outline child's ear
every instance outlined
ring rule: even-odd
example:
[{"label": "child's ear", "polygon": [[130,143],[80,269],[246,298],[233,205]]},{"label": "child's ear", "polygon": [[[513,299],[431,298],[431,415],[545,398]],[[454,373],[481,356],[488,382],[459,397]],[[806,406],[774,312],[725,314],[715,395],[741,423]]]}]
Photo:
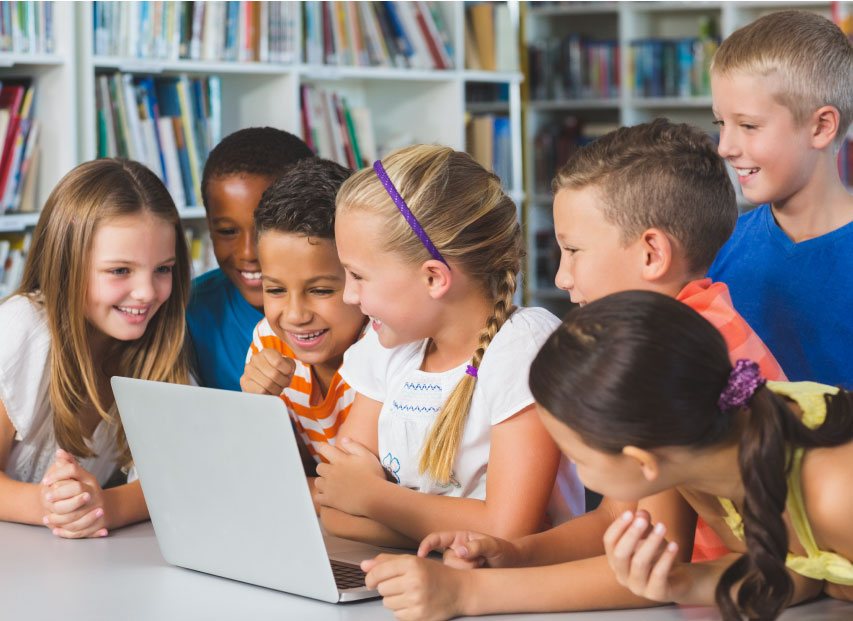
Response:
[{"label": "child's ear", "polygon": [[449,289],[452,281],[451,270],[444,262],[432,259],[427,261],[422,264],[422,272],[428,288],[429,295],[434,299],[441,298]]},{"label": "child's ear", "polygon": [[640,468],[645,478],[650,482],[656,480],[660,473],[660,464],[657,456],[650,452],[631,445],[622,448],[622,454],[635,461]]},{"label": "child's ear", "polygon": [[832,144],[839,130],[840,112],[833,106],[828,105],[820,107],[813,115],[812,120],[813,133],[812,137],[813,145],[816,149],[822,149]]},{"label": "child's ear", "polygon": [[650,228],[643,232],[641,238],[641,246],[643,254],[643,264],[641,272],[644,279],[650,282],[659,280],[667,275],[671,267],[673,258],[673,247],[670,238],[662,230],[655,228]]}]

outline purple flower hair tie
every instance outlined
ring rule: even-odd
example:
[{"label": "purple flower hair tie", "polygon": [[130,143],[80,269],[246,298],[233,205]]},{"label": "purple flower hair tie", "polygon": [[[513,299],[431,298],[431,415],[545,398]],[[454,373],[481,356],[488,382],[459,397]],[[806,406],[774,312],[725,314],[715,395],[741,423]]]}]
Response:
[{"label": "purple flower hair tie", "polygon": [[465,373],[475,378],[479,377],[478,376],[478,369],[471,365],[467,365]]},{"label": "purple flower hair tie", "polygon": [[766,382],[765,378],[761,377],[759,367],[756,363],[748,359],[739,359],[730,373],[727,384],[720,396],[717,403],[720,410],[724,412],[739,408],[747,404],[756,390]]},{"label": "purple flower hair tie", "polygon": [[403,199],[391,181],[383,167],[380,160],[375,160],[373,167],[380,181],[395,204],[413,231],[433,258],[440,261],[450,268],[447,262],[439,252],[408,207]]}]

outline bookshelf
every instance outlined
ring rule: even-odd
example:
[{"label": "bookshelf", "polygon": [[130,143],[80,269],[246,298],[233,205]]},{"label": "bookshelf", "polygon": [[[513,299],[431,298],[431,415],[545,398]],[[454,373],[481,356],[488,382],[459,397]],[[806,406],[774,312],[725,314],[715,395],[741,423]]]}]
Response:
[{"label": "bookshelf", "polygon": [[[716,135],[712,123],[710,90],[703,75],[718,40],[770,11],[793,8],[815,11],[830,18],[831,2],[659,2],[523,2],[521,30],[526,57],[523,111],[525,199],[523,209],[528,251],[524,292],[526,304],[545,306],[561,316],[571,307],[568,293],[556,289],[553,281],[559,261],[559,250],[553,235],[551,180],[558,166],[565,162],[574,147],[618,126],[638,124],[662,115],[679,122],[690,122]],[[691,44],[693,64],[693,73],[684,72],[685,81],[653,85],[638,80],[636,65],[638,53],[658,53],[658,68],[679,53],[678,43],[689,40]],[[580,58],[593,60],[582,67],[571,67],[572,52],[581,50]],[[543,71],[542,64],[548,58],[554,66],[567,62],[565,71]],[[661,40],[672,41],[671,49],[664,52]],[[750,206],[739,196],[739,204],[744,210]],[[567,49],[569,61],[560,60]],[[612,80],[611,88],[606,88],[607,77]]]},{"label": "bookshelf", "polygon": [[[77,164],[99,156],[97,94],[99,77],[117,73],[157,78],[218,79],[221,95],[218,128],[222,136],[247,126],[271,125],[304,137],[302,117],[303,86],[333,91],[350,105],[368,111],[378,157],[395,148],[417,142],[445,144],[459,150],[466,149],[467,94],[479,84],[498,85],[504,94],[502,101],[472,102],[470,114],[502,115],[508,119],[509,174],[504,186],[519,206],[523,197],[521,143],[521,72],[517,65],[494,70],[468,67],[465,54],[465,2],[417,3],[442,24],[449,50],[449,66],[441,69],[422,56],[431,52],[420,43],[421,59],[389,64],[330,62],[309,45],[306,16],[326,3],[248,3],[262,18],[276,12],[282,16],[261,33],[284,32],[284,42],[278,47],[254,44],[254,58],[267,58],[263,61],[222,60],[238,54],[244,43],[236,44],[237,52],[216,52],[216,43],[208,47],[203,38],[195,52],[174,39],[158,46],[156,32],[175,32],[170,20],[168,5],[192,3],[131,3],[56,2],[56,51],[50,55],[0,54],[0,77],[26,75],[38,82],[39,90],[35,113],[52,130],[43,132],[37,204],[39,208],[58,179]],[[204,208],[190,200],[179,211],[195,238],[207,237]],[[31,229],[37,219],[37,214],[0,214],[0,231]],[[518,41],[518,1],[494,3],[506,6],[500,17],[508,22],[513,47]],[[223,3],[206,3],[222,13],[209,14],[200,27],[215,26],[230,18]],[[128,15],[116,19],[122,5],[131,5]],[[104,31],[104,24],[118,23],[117,32]],[[348,11],[350,3],[333,3]],[[155,15],[155,25],[146,24]]]}]

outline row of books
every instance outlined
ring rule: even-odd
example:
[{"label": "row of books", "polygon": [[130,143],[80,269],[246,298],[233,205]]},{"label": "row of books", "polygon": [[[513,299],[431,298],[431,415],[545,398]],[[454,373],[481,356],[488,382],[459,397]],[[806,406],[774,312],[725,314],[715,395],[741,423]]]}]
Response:
[{"label": "row of books", "polygon": [[464,39],[466,68],[474,70],[513,72],[518,70],[518,42],[514,34],[507,2],[473,2],[466,4],[465,32]]},{"label": "row of books", "polygon": [[352,66],[373,66],[428,69],[448,69],[453,67],[453,54],[450,36],[437,3],[420,1],[378,2],[326,2],[310,1],[304,3],[304,57],[307,63]]},{"label": "row of books", "polygon": [[685,97],[710,95],[710,62],[719,44],[719,39],[710,37],[676,39],[647,39],[632,41],[629,48],[630,58],[628,64],[630,74],[628,80],[634,96],[641,97]]},{"label": "row of books", "polygon": [[7,212],[31,212],[37,209],[35,191],[39,157],[38,138],[40,123],[32,117],[35,93],[35,88],[29,80],[15,80],[0,83],[0,160],[0,214]]},{"label": "row of books", "polygon": [[366,108],[349,106],[345,98],[334,91],[306,84],[301,86],[301,106],[303,135],[307,144],[318,156],[332,160],[353,170],[368,166],[377,159],[378,155],[370,111]]},{"label": "row of books", "polygon": [[0,299],[9,295],[18,288],[22,279],[25,260],[32,238],[32,229],[22,233],[6,233],[0,234]]},{"label": "row of books", "polygon": [[616,40],[593,40],[577,34],[571,34],[560,38],[551,38],[529,45],[528,52],[530,95],[532,100],[616,98],[620,91],[620,47]]},{"label": "row of books", "polygon": [[214,61],[287,63],[295,61],[297,46],[297,30],[300,7],[297,2],[215,1],[176,2],[151,1],[129,2],[93,2],[94,48],[96,55],[118,56],[148,59],[174,60],[183,59]]},{"label": "row of books", "polygon": [[222,138],[221,102],[221,84],[218,75],[205,78],[135,76],[123,73],[99,74],[96,79],[97,157],[124,157],[144,163],[163,180],[178,206],[202,206],[200,183],[203,166],[209,152]]},{"label": "row of books", "polygon": [[620,124],[613,122],[593,122],[585,121],[574,115],[568,115],[559,122],[555,122],[544,126],[536,134],[533,141],[534,175],[534,191],[538,193],[551,193],[551,182],[559,168],[566,163],[576,150],[608,132],[618,128]]},{"label": "row of books", "polygon": [[512,184],[512,158],[510,121],[508,117],[486,114],[470,116],[466,124],[466,150],[485,168],[494,172],[501,180],[504,187],[509,188]]},{"label": "row of books", "polygon": [[27,1],[1,1],[0,6],[0,51],[19,53],[53,53],[55,44],[54,37],[54,3],[50,1],[41,2]]},{"label": "row of books", "polygon": [[202,227],[188,226],[184,223],[184,232],[190,257],[191,274],[193,278],[217,267],[218,265],[213,251],[213,247],[211,239],[206,227]]}]

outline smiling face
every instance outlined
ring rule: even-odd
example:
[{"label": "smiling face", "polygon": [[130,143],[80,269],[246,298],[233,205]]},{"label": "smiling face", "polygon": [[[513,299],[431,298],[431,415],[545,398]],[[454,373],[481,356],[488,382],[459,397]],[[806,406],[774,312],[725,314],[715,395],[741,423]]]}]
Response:
[{"label": "smiling face", "polygon": [[569,292],[572,302],[583,305],[615,292],[633,289],[648,289],[648,283],[641,275],[644,253],[639,240],[627,245],[622,242],[620,228],[605,219],[597,190],[593,185],[580,188],[564,188],[558,191],[555,197],[553,211],[555,234],[561,250],[561,259],[555,282],[557,287]]},{"label": "smiling face", "polygon": [[89,274],[84,313],[89,325],[102,335],[124,341],[138,339],[143,335],[153,316],[170,295],[172,290],[172,271],[176,261],[176,239],[173,225],[147,212],[121,216],[102,221],[96,228],[92,240]]},{"label": "smiling face", "polygon": [[335,228],[338,254],[346,272],[345,302],[359,307],[364,314],[370,316],[372,329],[376,331],[380,342],[384,347],[389,348],[422,339],[432,333],[423,323],[430,315],[427,310],[433,302],[427,292],[427,287],[416,286],[423,276],[419,266],[404,263],[399,255],[384,250],[381,243],[382,219],[378,216],[362,211],[344,211],[336,215]]},{"label": "smiling face", "polygon": [[754,204],[786,201],[806,186],[813,173],[818,153],[812,146],[808,124],[797,124],[791,111],[771,95],[776,87],[773,78],[739,73],[724,76],[713,74],[711,78],[714,116],[720,132],[719,153],[735,169],[745,197]]},{"label": "smiling face", "polygon": [[207,219],[215,256],[221,269],[234,284],[249,304],[260,310],[263,306],[261,271],[254,236],[254,212],[264,191],[275,179],[250,173],[209,179],[207,187]]},{"label": "smiling face", "polygon": [[333,374],[340,366],[344,352],[357,339],[365,320],[358,308],[344,303],[343,298],[345,275],[332,240],[311,238],[303,234],[267,231],[260,236],[258,247],[263,273],[263,303],[265,315],[276,335],[284,340],[302,362],[329,370]]}]

